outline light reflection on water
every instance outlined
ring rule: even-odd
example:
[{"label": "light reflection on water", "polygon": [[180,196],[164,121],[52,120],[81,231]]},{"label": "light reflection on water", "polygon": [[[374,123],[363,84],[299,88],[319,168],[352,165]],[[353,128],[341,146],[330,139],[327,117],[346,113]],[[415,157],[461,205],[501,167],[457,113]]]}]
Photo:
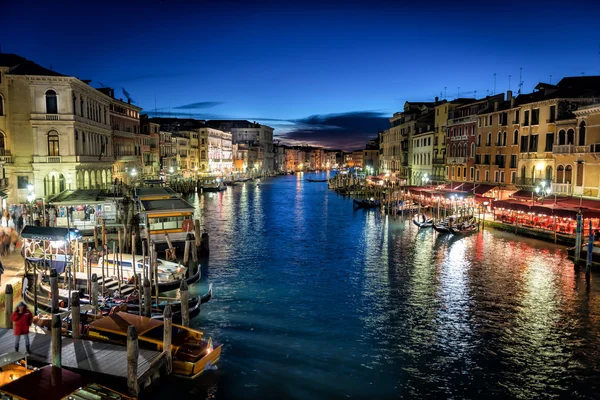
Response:
[{"label": "light reflection on water", "polygon": [[440,236],[431,230],[420,231],[408,220],[403,223],[373,211],[353,210],[351,201],[328,191],[326,184],[305,182],[309,174],[262,180],[260,187],[251,182],[214,194],[205,194],[192,198],[210,235],[211,252],[208,271],[200,287],[211,281],[215,286],[215,296],[192,323],[225,344],[219,371],[186,386],[182,398],[191,392],[195,398],[286,398],[303,399],[348,398],[538,398],[543,397],[594,398],[600,389],[599,288],[593,279],[588,288],[583,277],[574,271],[562,249],[546,244],[488,230],[460,239]]}]

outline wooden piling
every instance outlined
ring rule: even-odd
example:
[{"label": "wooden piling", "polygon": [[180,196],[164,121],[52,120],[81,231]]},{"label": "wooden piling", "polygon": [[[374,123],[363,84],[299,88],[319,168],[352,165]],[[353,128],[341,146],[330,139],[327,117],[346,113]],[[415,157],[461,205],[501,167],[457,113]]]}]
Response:
[{"label": "wooden piling", "polygon": [[5,328],[9,329],[13,329],[13,324],[11,320],[11,316],[13,311],[13,289],[11,284],[7,284],[5,290]]},{"label": "wooden piling", "polygon": [[182,321],[182,325],[188,328],[190,324],[189,307],[189,296],[188,287],[185,279],[182,279],[180,285],[179,292],[180,296]]},{"label": "wooden piling", "polygon": [[166,366],[167,374],[170,374],[172,371],[172,354],[171,350],[172,336],[172,315],[171,304],[166,304],[163,314],[164,331],[163,336],[163,350],[166,356]]},{"label": "wooden piling", "polygon": [[137,377],[139,351],[138,336],[135,326],[131,325],[128,327],[127,338],[127,383],[129,394],[132,396],[137,397],[139,393],[139,385]]},{"label": "wooden piling", "polygon": [[51,343],[52,366],[62,368],[62,353],[61,355],[62,347],[62,334],[61,336],[62,324],[60,314],[53,314],[52,318]]},{"label": "wooden piling", "polygon": [[71,293],[70,303],[71,307],[72,325],[72,339],[78,339],[81,337],[80,320],[80,302],[79,293],[76,291]]},{"label": "wooden piling", "polygon": [[92,289],[91,291],[92,297],[91,299],[95,314],[98,314],[98,278],[96,273],[94,273],[93,272],[91,281],[92,283]]},{"label": "wooden piling", "polygon": [[[198,256],[197,249],[194,245],[194,242],[190,240],[190,249],[189,249],[192,256],[192,260],[196,262],[198,260]],[[186,265],[187,267],[187,264]]]},{"label": "wooden piling", "polygon": [[144,316],[149,317],[151,317],[152,301],[151,292],[151,288],[149,279],[147,277],[143,279],[143,288],[144,310]]},{"label": "wooden piling", "polygon": [[194,223],[195,241],[195,245],[197,249],[200,245],[201,241],[200,222],[197,218],[195,221],[194,219]]},{"label": "wooden piling", "polygon": [[187,266],[188,264],[189,259],[190,243],[191,242],[190,240],[186,240],[185,243],[183,261],[184,265]]},{"label": "wooden piling", "polygon": [[58,284],[58,276],[57,272],[55,268],[51,268],[50,273],[51,300],[51,311],[54,315],[59,312],[59,307]]},{"label": "wooden piling", "polygon": [[97,226],[94,226],[93,235],[94,233],[94,241],[95,249],[98,249],[99,245],[98,240]]}]

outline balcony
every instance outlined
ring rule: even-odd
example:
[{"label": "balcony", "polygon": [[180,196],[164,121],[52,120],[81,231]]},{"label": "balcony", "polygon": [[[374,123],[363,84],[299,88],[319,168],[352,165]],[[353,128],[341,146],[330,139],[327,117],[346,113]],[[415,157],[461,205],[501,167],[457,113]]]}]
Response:
[{"label": "balcony", "polygon": [[[114,158],[111,154],[111,156],[89,155],[82,155],[80,156],[76,156],[75,158],[75,162],[96,162],[100,161],[105,162],[110,162],[114,161]],[[65,160],[65,162],[69,162],[67,161]]]},{"label": "balcony", "polygon": [[437,158],[433,158],[432,162],[433,164],[444,165],[445,163],[445,158],[443,157],[439,157]]},{"label": "balcony", "polygon": [[591,145],[581,146],[576,146],[571,144],[563,145],[554,145],[552,152],[555,154],[573,154],[596,153],[600,153],[600,143],[589,144]]},{"label": "balcony", "polygon": [[61,156],[48,156],[43,158],[46,158],[46,163],[61,163]]},{"label": "balcony", "polygon": [[571,184],[567,183],[552,183],[552,192],[556,194],[572,195],[572,188]]},{"label": "balcony", "polygon": [[448,164],[465,164],[467,161],[467,157],[447,157],[447,160]]},{"label": "balcony", "polygon": [[[516,180],[515,184],[517,185],[524,186],[534,186],[539,184],[542,182],[546,182],[547,184],[547,179],[541,178],[531,178],[517,177]],[[554,186],[554,183],[551,184]]]},{"label": "balcony", "polygon": [[2,149],[0,149],[0,163],[12,163],[12,158],[10,150]]}]

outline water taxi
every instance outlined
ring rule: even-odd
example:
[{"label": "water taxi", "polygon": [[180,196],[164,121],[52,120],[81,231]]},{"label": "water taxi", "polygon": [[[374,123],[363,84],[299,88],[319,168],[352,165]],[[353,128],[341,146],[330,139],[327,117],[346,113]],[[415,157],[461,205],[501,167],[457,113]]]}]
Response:
[{"label": "water taxi", "polygon": [[[213,343],[212,338],[205,339],[202,332],[179,325],[173,324],[172,342],[173,368],[173,373],[179,376],[192,379],[197,377],[219,360],[222,344]],[[126,345],[128,326],[134,325],[138,334],[139,346],[154,350],[163,351],[163,345],[164,325],[163,321],[135,315],[124,312],[118,312],[92,322],[88,325],[87,334],[90,339]]]},{"label": "water taxi", "polygon": [[[112,254],[107,256],[101,256],[98,260],[98,268],[107,268],[108,273],[112,273],[113,269],[122,266],[123,275],[123,279],[129,282],[133,277],[133,270],[134,258],[132,254],[123,254],[122,258],[116,254]],[[174,281],[179,281],[186,277],[187,268],[176,263],[164,260],[157,259],[158,280],[159,284]],[[135,256],[136,273],[141,273],[141,271],[149,268],[149,258],[147,257],[142,261],[142,256]]]},{"label": "water taxi", "polygon": [[189,234],[194,234],[194,225],[193,221],[194,207],[186,201],[177,197],[166,199],[148,199],[140,198],[140,215],[142,223],[141,228],[141,235],[143,239],[160,243],[166,243],[165,233],[173,243],[180,242],[184,243]]},{"label": "water taxi", "polygon": [[223,191],[227,189],[227,186],[223,183],[221,178],[215,177],[206,177],[201,181],[200,186],[203,192],[218,192]]}]

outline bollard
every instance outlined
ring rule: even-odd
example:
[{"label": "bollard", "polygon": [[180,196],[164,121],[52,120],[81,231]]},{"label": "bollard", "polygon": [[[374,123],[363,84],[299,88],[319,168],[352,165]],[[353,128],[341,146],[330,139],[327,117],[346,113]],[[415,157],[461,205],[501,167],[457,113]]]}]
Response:
[{"label": "bollard", "polygon": [[78,339],[81,337],[80,330],[80,302],[79,293],[76,291],[71,293],[70,306],[71,304],[72,328],[72,339]]},{"label": "bollard", "polygon": [[188,328],[190,324],[189,309],[189,296],[188,287],[184,278],[181,282],[179,290],[180,294],[181,309],[182,325]]},{"label": "bollard", "polygon": [[50,271],[50,276],[51,298],[51,311],[53,315],[59,312],[59,308],[58,285],[58,275],[56,269],[52,268]]},{"label": "bollard", "polygon": [[143,282],[143,286],[144,316],[149,317],[151,317],[152,304],[151,291],[151,287],[150,282],[148,278],[144,278]]},{"label": "bollard", "polygon": [[52,319],[51,343],[52,359],[52,366],[60,368],[62,365],[61,355],[62,347],[62,335],[61,337],[62,323],[60,314],[53,314]]},{"label": "bollard", "polygon": [[94,308],[94,312],[97,316],[98,312],[98,278],[96,273],[92,274],[92,297],[91,302],[92,300],[92,305]]},{"label": "bollard", "polygon": [[5,290],[5,326],[8,330],[13,328],[13,324],[11,320],[11,316],[13,311],[13,289],[11,284],[7,284]]},{"label": "bollard", "polygon": [[138,335],[135,326],[131,325],[128,327],[127,338],[127,383],[129,394],[134,397],[137,397],[139,393],[139,386],[137,378],[138,362],[139,352]]},{"label": "bollard", "polygon": [[166,356],[166,366],[167,374],[171,374],[172,370],[172,354],[171,350],[172,336],[172,315],[171,304],[166,304],[163,314],[164,329],[163,338],[163,350]]}]

